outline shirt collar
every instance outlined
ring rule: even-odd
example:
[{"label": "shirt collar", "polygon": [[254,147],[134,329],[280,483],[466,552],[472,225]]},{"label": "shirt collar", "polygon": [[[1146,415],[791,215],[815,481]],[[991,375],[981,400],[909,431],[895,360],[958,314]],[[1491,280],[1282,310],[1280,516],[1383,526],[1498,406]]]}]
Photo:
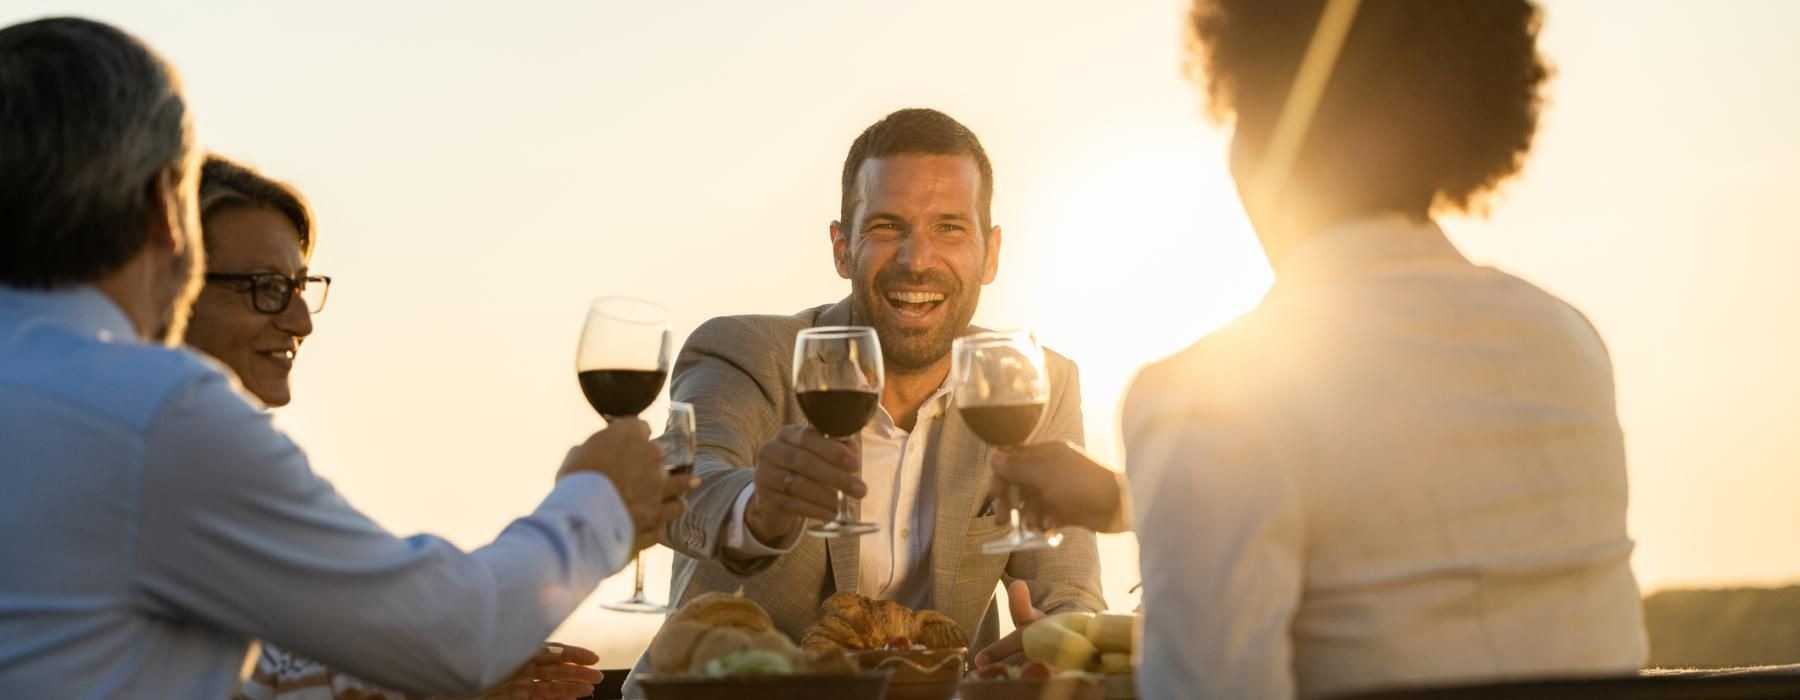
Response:
[{"label": "shirt collar", "polygon": [[93,286],[85,285],[53,290],[29,290],[0,285],[0,309],[13,309],[32,322],[63,329],[104,342],[137,342],[138,335],[130,320],[114,302]]},{"label": "shirt collar", "polygon": [[[920,426],[942,414],[943,410],[949,405],[948,399],[952,391],[951,378],[948,374],[940,387],[921,405],[915,426],[915,432]],[[904,434],[908,432],[900,430],[884,407],[878,407],[877,418],[871,425],[880,427],[883,431],[892,434]]]},{"label": "shirt collar", "polygon": [[1336,278],[1372,267],[1399,262],[1452,261],[1468,262],[1458,251],[1435,222],[1396,215],[1358,219],[1328,226],[1292,251],[1277,269],[1276,287],[1303,286]]},{"label": "shirt collar", "polygon": [[921,407],[921,418],[925,416],[926,409],[933,409],[931,412],[933,416],[940,414],[949,403],[949,398],[952,392],[951,377],[947,374],[945,380],[938,390],[934,392]]}]

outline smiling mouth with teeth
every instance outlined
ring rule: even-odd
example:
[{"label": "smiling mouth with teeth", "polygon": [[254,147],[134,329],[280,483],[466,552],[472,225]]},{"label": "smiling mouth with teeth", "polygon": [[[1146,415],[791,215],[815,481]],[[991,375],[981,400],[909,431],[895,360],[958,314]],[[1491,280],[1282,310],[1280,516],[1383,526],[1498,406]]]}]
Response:
[{"label": "smiling mouth with teeth", "polygon": [[896,291],[887,293],[885,297],[891,306],[905,315],[914,316],[923,316],[936,308],[944,302],[946,295],[938,292],[908,291]]}]

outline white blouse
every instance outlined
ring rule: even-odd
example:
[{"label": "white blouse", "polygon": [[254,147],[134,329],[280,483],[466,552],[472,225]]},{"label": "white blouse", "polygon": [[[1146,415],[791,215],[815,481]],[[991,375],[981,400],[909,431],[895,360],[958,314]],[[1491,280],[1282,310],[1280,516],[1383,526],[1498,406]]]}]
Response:
[{"label": "white blouse", "polygon": [[1434,224],[1395,218],[1359,222],[1329,230],[1297,249],[1277,270],[1277,283],[1256,309],[1177,356],[1143,370],[1128,395],[1124,426],[1144,586],[1140,696],[1148,698],[1310,698],[1394,684],[1577,673],[1634,672],[1646,656],[1639,591],[1629,564],[1626,465],[1607,351],[1586,318],[1567,304],[1522,280],[1466,261]]}]

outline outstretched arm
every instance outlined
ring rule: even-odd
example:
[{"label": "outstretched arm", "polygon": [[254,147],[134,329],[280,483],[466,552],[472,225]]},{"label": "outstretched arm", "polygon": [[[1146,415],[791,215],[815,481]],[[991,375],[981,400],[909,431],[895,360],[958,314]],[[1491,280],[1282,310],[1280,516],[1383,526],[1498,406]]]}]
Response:
[{"label": "outstretched arm", "polygon": [[[211,375],[177,391],[159,413],[146,444],[135,577],[136,604],[147,613],[192,619],[281,646],[382,685],[419,693],[470,695],[510,676],[596,585],[630,559],[636,527],[608,477],[585,471],[564,476],[534,513],[515,521],[490,544],[468,553],[434,536],[395,537],[353,508],[310,469],[305,455],[261,414],[236,395],[223,375]],[[654,451],[646,447],[644,469],[655,470]]]}]

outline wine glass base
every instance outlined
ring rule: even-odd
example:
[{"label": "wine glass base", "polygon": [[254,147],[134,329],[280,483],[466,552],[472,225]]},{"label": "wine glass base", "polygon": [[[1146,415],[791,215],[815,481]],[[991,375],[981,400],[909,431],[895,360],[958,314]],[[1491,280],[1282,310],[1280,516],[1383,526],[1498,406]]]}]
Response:
[{"label": "wine glass base", "polygon": [[1061,533],[1042,534],[1028,531],[1014,530],[1001,538],[984,544],[981,551],[986,554],[997,554],[1039,550],[1055,548],[1059,546],[1063,538]]},{"label": "wine glass base", "polygon": [[668,614],[673,609],[650,600],[640,595],[623,601],[604,603],[600,607],[609,610],[629,613],[650,614]]},{"label": "wine glass base", "polygon": [[833,520],[808,527],[806,533],[815,537],[830,539],[836,538],[862,536],[880,532],[881,526],[877,523],[846,520]]}]

